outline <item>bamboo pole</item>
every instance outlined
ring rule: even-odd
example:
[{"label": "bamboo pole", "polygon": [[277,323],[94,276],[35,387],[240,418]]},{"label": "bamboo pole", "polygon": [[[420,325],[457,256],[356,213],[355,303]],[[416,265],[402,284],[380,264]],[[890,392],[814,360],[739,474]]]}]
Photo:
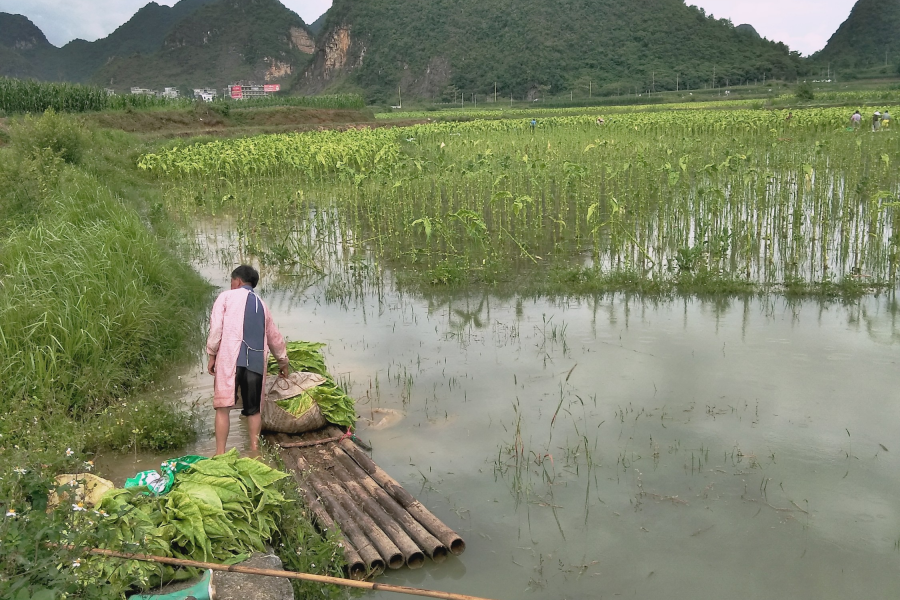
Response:
[{"label": "bamboo pole", "polygon": [[408,567],[412,569],[421,568],[425,563],[424,553],[416,543],[403,529],[365,489],[356,481],[351,473],[338,461],[332,461],[335,479],[340,482],[381,530],[393,541],[400,550]]},{"label": "bamboo pole", "polygon": [[347,440],[341,440],[340,446],[364,471],[431,533],[456,555],[461,554],[465,549],[465,542],[459,535],[448,527],[422,505],[394,479],[384,471],[359,449]]},{"label": "bamboo pole", "polygon": [[[135,560],[217,571],[239,573],[251,575],[272,576],[361,589],[390,592],[449,600],[489,600],[484,598],[460,594],[385,584],[353,580],[320,575],[279,570],[247,567],[239,565],[226,565],[151,555],[124,553],[105,549],[86,549],[91,554],[129,560]],[[73,551],[74,547],[68,546]]]},{"label": "bamboo pole", "polygon": [[344,437],[343,435],[315,440],[296,442],[279,443],[278,445],[283,449],[287,449],[311,447],[338,441]]},{"label": "bamboo pole", "polygon": [[398,569],[402,567],[405,561],[398,547],[377,526],[374,521],[359,509],[340,484],[327,476],[327,471],[323,469],[316,473],[310,467],[308,462],[303,458],[298,458],[298,467],[304,471],[319,495],[327,503],[331,503],[332,513],[344,531],[354,527],[358,533],[370,541],[389,568]]},{"label": "bamboo pole", "polygon": [[[303,478],[302,473],[296,468],[292,468],[293,475],[298,484],[298,488],[305,500],[307,505],[321,528],[326,531],[340,532],[339,528],[320,501],[309,489],[309,485]],[[368,566],[349,539],[341,533],[344,557],[347,563],[348,574],[351,578],[359,580],[365,579],[368,574]],[[296,456],[294,459],[296,465]]]},{"label": "bamboo pole", "polygon": [[443,562],[447,557],[448,549],[423,526],[417,521],[392,497],[388,494],[348,455],[340,447],[331,449],[336,460],[350,472],[371,495],[375,497],[384,511],[403,527],[416,544],[437,563]]},{"label": "bamboo pole", "polygon": [[370,570],[375,571],[384,571],[386,565],[380,554],[353,519],[347,513],[339,503],[327,493],[327,488],[312,474],[308,464],[302,457],[297,457],[298,468],[306,474],[307,480],[324,504],[339,526],[343,534],[349,538]]}]

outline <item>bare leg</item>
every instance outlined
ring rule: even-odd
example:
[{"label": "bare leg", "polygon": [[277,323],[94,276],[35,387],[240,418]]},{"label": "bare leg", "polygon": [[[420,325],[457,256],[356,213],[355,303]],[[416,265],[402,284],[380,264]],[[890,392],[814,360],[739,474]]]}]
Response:
[{"label": "bare leg", "polygon": [[252,453],[258,450],[258,442],[261,431],[261,414],[259,413],[247,417],[250,441],[250,449]]},{"label": "bare leg", "polygon": [[216,408],[215,421],[216,455],[224,454],[226,451],[226,447],[230,426],[230,408]]}]

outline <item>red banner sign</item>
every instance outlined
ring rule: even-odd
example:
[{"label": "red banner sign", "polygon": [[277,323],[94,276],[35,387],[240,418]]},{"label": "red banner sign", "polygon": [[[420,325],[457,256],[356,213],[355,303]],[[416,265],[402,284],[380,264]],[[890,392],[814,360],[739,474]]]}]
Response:
[{"label": "red banner sign", "polygon": [[273,92],[279,92],[280,90],[280,84],[273,84],[269,85],[264,85],[264,92],[268,93]]},{"label": "red banner sign", "polygon": [[231,99],[243,99],[243,93],[242,86],[236,85],[231,87]]}]

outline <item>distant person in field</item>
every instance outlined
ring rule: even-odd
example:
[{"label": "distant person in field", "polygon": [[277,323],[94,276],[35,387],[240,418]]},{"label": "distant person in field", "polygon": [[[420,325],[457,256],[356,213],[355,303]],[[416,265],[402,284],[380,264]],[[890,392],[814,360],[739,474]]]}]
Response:
[{"label": "distant person in field", "polygon": [[598,117],[596,123],[601,126],[605,124],[605,120],[601,117]]},{"label": "distant person in field", "polygon": [[858,129],[861,125],[861,115],[858,109],[851,117],[850,120],[851,128]]},{"label": "distant person in field", "polygon": [[890,126],[891,117],[887,108],[883,114],[881,118],[881,128],[886,129]]},{"label": "distant person in field", "polygon": [[259,273],[252,266],[242,265],[232,271],[230,290],[222,292],[215,301],[210,319],[210,329],[207,342],[208,372],[214,376],[214,394],[216,455],[225,453],[230,424],[230,412],[240,391],[243,405],[242,414],[247,417],[251,452],[257,451],[261,425],[260,410],[264,392],[268,351],[272,351],[278,361],[281,376],[287,377],[289,364],[284,338],[275,325],[268,308],[254,290],[259,280]]},{"label": "distant person in field", "polygon": [[534,119],[532,119],[530,123],[532,133],[534,133],[536,125],[536,120]]},{"label": "distant person in field", "polygon": [[794,113],[790,112],[789,113],[785,119],[785,121],[790,122],[793,118],[793,114]]},{"label": "distant person in field", "polygon": [[881,117],[881,113],[877,110],[873,113],[872,122],[872,131],[874,132],[879,130],[880,126]]}]

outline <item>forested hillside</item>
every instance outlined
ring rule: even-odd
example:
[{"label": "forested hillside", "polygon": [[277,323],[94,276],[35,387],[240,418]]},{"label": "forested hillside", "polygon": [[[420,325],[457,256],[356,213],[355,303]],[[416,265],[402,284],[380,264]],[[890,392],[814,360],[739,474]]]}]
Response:
[{"label": "forested hillside", "polygon": [[454,98],[455,92],[493,94],[495,82],[500,96],[537,96],[547,92],[600,93],[606,94],[731,84],[764,78],[795,78],[802,60],[782,44],[761,39],[679,0],[649,0],[638,5],[617,0],[560,0],[552,3],[539,0],[335,0],[320,32],[316,60],[304,84],[308,91],[348,85],[360,87],[376,100],[396,99],[398,87],[411,96]]},{"label": "forested hillside", "polygon": [[832,67],[843,69],[863,69],[885,64],[896,65],[900,64],[900,0],[859,0],[853,8],[849,16],[830,39],[825,48],[810,58],[819,63],[831,63]]},{"label": "forested hillside", "polygon": [[242,80],[291,82],[307,65],[314,50],[313,36],[299,17],[276,0],[182,0],[170,8],[151,1],[108,37],[92,42],[74,40],[60,49],[52,46],[41,31],[25,16],[0,13],[0,76],[97,84],[123,91],[133,86],[146,87],[176,86],[185,89],[203,86],[222,87],[232,81]]},{"label": "forested hillside", "polygon": [[260,82],[290,82],[307,65],[314,49],[314,42],[301,18],[276,0],[217,0],[208,3],[176,23],[167,34],[158,52],[114,59],[100,68],[91,78],[95,83],[121,88],[137,85],[157,87],[165,85],[184,87],[214,86],[221,87],[229,82],[241,80]]}]

